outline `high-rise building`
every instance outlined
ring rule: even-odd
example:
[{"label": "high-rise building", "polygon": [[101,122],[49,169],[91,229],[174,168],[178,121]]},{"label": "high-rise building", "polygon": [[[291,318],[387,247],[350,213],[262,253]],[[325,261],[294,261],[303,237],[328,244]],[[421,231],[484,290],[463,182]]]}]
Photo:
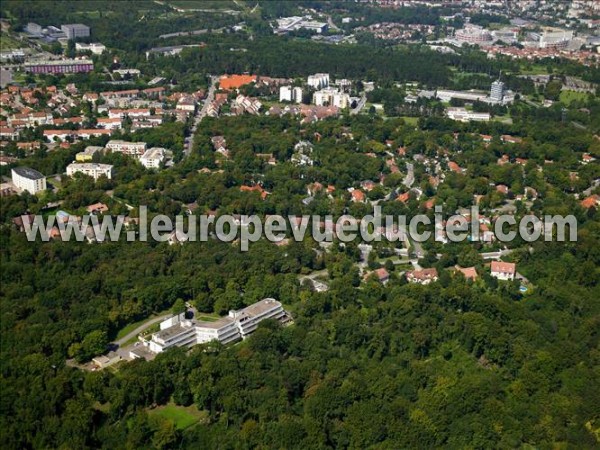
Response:
[{"label": "high-rise building", "polygon": [[495,101],[501,102],[503,100],[504,94],[504,88],[505,86],[503,82],[499,80],[492,82],[490,93],[490,98]]}]

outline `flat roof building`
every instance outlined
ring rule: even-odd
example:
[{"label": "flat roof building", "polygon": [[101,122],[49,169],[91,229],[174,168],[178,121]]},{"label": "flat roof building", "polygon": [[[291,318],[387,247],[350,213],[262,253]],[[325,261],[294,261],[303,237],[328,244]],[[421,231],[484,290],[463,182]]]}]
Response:
[{"label": "flat roof building", "polygon": [[147,168],[158,169],[160,165],[165,159],[165,153],[166,149],[157,147],[154,147],[149,149],[140,157],[140,161],[143,166]]},{"label": "flat roof building", "polygon": [[270,318],[283,321],[288,317],[280,302],[272,298],[267,298],[238,311],[230,311],[228,316],[222,317],[214,321],[206,321],[190,319],[185,319],[183,315],[174,316],[161,323],[161,330],[153,334],[151,338],[143,343],[153,352],[159,353],[172,347],[190,346],[215,341],[226,344],[245,338],[255,330],[260,322]]},{"label": "flat roof building", "polygon": [[46,190],[47,186],[45,176],[36,170],[26,167],[18,167],[11,170],[13,184],[18,188],[33,194]]},{"label": "flat roof building", "polygon": [[74,39],[82,37],[86,37],[90,36],[90,28],[83,24],[65,24],[61,25],[61,29],[65,34],[68,39]]},{"label": "flat roof building", "polygon": [[104,174],[108,179],[112,179],[112,172],[113,166],[108,164],[92,163],[72,163],[67,166],[67,175],[72,176],[78,173],[82,173],[91,177],[96,180]]}]

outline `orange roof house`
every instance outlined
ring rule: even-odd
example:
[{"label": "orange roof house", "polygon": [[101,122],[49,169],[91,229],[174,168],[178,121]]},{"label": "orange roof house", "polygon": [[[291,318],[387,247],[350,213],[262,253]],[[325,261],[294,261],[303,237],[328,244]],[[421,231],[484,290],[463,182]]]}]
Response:
[{"label": "orange roof house", "polygon": [[475,267],[462,268],[457,266],[456,265],[456,270],[464,275],[465,279],[477,280],[478,276],[477,272],[475,268]]},{"label": "orange roof house", "polygon": [[364,202],[365,200],[365,193],[358,189],[354,189],[351,194],[352,198],[352,201],[357,202]]},{"label": "orange roof house", "polygon": [[588,209],[600,205],[600,196],[598,195],[592,195],[581,201],[581,205],[585,208]]}]

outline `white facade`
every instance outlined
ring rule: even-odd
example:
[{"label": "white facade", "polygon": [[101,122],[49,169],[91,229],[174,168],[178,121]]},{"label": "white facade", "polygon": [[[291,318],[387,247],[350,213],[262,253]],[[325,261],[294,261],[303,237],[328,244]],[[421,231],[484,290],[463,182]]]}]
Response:
[{"label": "white facade", "polygon": [[307,82],[308,85],[316,89],[320,89],[325,88],[329,86],[329,80],[330,82],[329,74],[321,73],[317,73],[319,74],[311,75],[309,76]]},{"label": "white facade", "polygon": [[313,97],[313,101],[315,105],[320,106],[335,106],[342,109],[349,107],[350,103],[350,98],[348,94],[340,92],[336,89],[326,88],[328,89],[323,89],[314,93]]},{"label": "white facade", "polygon": [[96,180],[101,176],[104,175],[109,179],[113,178],[112,177],[112,172],[113,166],[108,164],[92,163],[72,163],[67,166],[67,175],[72,176],[77,173],[82,173],[86,175],[90,176]]},{"label": "white facade", "polygon": [[492,83],[490,93],[490,98],[495,101],[500,102],[503,100],[504,94],[504,84],[502,81],[498,80]]},{"label": "white facade", "polygon": [[33,194],[46,190],[47,186],[45,176],[33,169],[24,167],[20,167],[18,168],[13,168],[11,172],[13,184],[18,188]]},{"label": "white facade", "polygon": [[475,121],[490,121],[490,113],[480,113],[469,111],[464,108],[448,108],[446,112],[447,117],[451,119],[464,122]]},{"label": "white facade", "polygon": [[147,168],[158,169],[160,165],[165,159],[165,148],[154,147],[149,149],[140,157],[140,161],[143,166]]},{"label": "white facade", "polygon": [[148,145],[144,142],[131,142],[119,140],[110,140],[106,145],[107,149],[113,152],[119,152],[124,154],[131,155],[139,157],[145,153]]},{"label": "white facade", "polygon": [[76,42],[75,47],[77,51],[90,51],[94,54],[97,55],[101,55],[106,49],[106,48],[103,44],[99,43],[92,43],[88,44],[82,43],[77,43]]},{"label": "white facade", "polygon": [[491,276],[492,276],[498,279],[507,281],[514,280],[516,273],[516,264],[512,263],[508,263],[499,261],[492,261],[491,266]]},{"label": "white facade", "polygon": [[171,347],[191,346],[216,340],[223,344],[227,344],[245,338],[254,331],[262,320],[272,318],[280,321],[287,316],[280,302],[271,298],[267,298],[238,311],[230,311],[228,316],[219,319],[215,321],[186,320],[181,316],[175,316],[161,323],[161,331],[153,334],[150,340],[144,342],[152,352],[159,353]]},{"label": "white facade", "polygon": [[302,102],[302,97],[303,93],[302,88],[299,87],[285,86],[280,87],[280,92],[279,101],[281,102],[285,101],[298,103],[298,104]]}]

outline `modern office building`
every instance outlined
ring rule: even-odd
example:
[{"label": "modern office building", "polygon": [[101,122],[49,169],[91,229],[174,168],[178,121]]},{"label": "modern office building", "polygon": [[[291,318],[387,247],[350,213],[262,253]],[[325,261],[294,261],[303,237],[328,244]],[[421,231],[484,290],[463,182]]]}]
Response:
[{"label": "modern office building", "polygon": [[12,168],[12,183],[18,188],[33,194],[46,190],[47,186],[45,176],[39,172],[33,169],[25,167]]},{"label": "modern office building", "polygon": [[61,25],[61,29],[65,34],[68,39],[74,39],[82,37],[90,37],[90,28],[83,24],[65,24]]},{"label": "modern office building", "polygon": [[72,176],[77,173],[82,173],[86,175],[90,176],[96,180],[104,174],[108,179],[112,179],[112,172],[113,166],[108,164],[92,163],[72,163],[67,166],[67,175]]},{"label": "modern office building", "polygon": [[271,298],[267,298],[238,311],[230,311],[228,316],[223,317],[215,321],[204,321],[192,319],[185,319],[183,314],[172,317],[161,323],[159,332],[153,333],[150,339],[142,342],[154,353],[158,353],[173,347],[192,346],[198,344],[216,341],[226,344],[245,338],[256,330],[259,323],[266,319],[275,319],[281,321],[287,320],[288,316],[280,302]]}]

